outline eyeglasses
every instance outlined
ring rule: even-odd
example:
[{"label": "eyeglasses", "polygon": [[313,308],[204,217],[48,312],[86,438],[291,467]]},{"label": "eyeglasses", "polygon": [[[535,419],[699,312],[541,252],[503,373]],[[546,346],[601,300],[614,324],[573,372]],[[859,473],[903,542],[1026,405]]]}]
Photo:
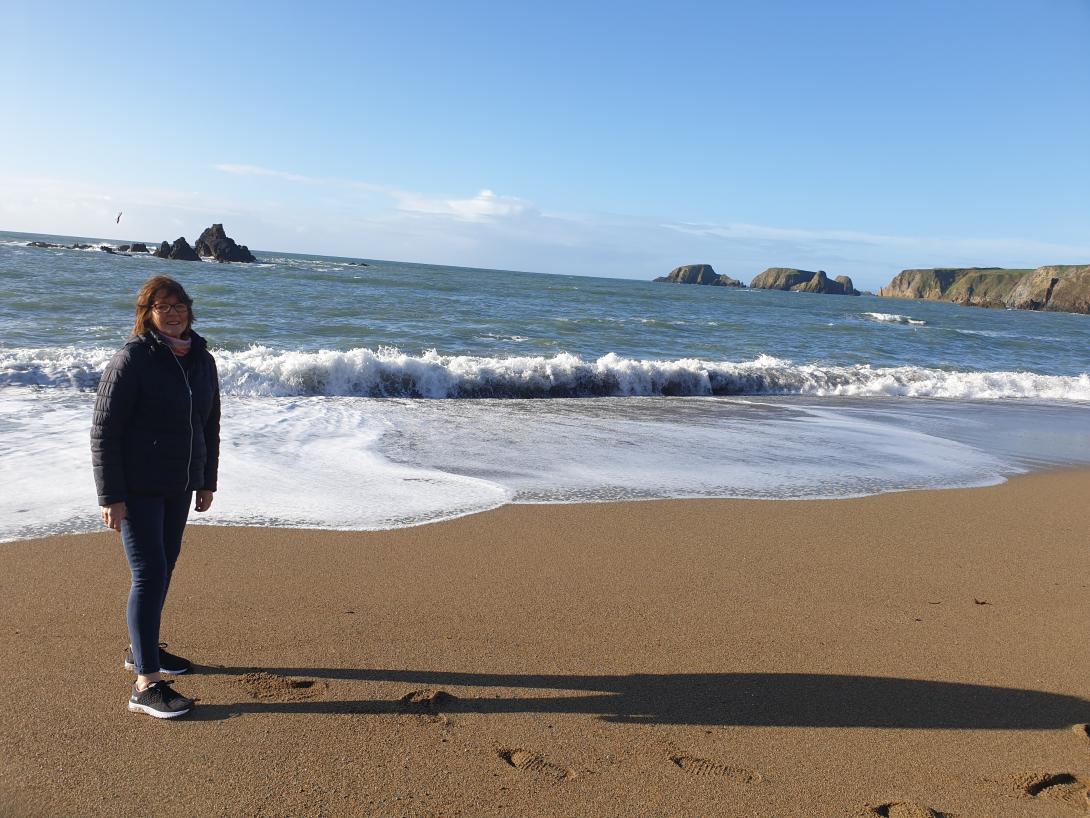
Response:
[{"label": "eyeglasses", "polygon": [[152,311],[157,314],[162,315],[175,311],[180,315],[184,315],[188,313],[188,305],[180,302],[174,304],[156,303],[151,306]]}]

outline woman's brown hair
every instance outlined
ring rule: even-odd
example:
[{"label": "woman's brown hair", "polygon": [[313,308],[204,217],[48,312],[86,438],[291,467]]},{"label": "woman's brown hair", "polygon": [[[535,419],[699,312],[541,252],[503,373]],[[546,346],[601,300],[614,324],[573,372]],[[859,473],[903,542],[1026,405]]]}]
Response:
[{"label": "woman's brown hair", "polygon": [[151,318],[153,305],[157,296],[175,296],[179,302],[185,303],[187,307],[187,323],[182,337],[187,336],[195,319],[192,307],[193,301],[188,295],[180,283],[170,277],[161,275],[153,277],[144,284],[137,295],[134,325],[132,335],[137,336],[143,335],[147,330],[155,328]]}]

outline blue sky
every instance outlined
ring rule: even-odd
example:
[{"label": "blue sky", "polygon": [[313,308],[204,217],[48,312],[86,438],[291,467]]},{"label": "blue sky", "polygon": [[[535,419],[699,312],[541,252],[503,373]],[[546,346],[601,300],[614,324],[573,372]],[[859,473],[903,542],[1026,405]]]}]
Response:
[{"label": "blue sky", "polygon": [[251,248],[646,279],[681,263],[705,262],[746,281],[766,266],[796,266],[852,275],[859,286],[878,287],[905,266],[1020,265],[1090,262],[1090,4],[1087,0],[862,2],[484,3],[231,4],[17,3],[5,9],[0,56],[6,127],[0,129],[0,229],[153,240],[195,235],[214,220]]}]

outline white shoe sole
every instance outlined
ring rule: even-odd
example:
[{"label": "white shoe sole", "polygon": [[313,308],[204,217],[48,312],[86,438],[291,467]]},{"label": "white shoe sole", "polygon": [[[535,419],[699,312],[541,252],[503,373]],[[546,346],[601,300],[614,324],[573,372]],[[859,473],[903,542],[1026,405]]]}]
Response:
[{"label": "white shoe sole", "polygon": [[[190,669],[174,670],[161,669],[158,672],[163,675],[169,675],[173,676],[185,674]],[[126,671],[136,671],[136,665],[126,660],[123,666]]]},{"label": "white shoe sole", "polygon": [[135,703],[130,701],[127,708],[131,712],[141,712],[156,718],[165,719],[180,717],[190,712],[191,708],[179,711],[174,711],[170,712],[157,710],[149,706]]}]

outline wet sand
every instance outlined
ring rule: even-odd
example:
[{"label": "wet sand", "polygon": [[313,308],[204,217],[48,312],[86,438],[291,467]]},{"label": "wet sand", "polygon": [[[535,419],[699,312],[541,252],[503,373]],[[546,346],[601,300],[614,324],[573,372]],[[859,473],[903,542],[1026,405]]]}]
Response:
[{"label": "wet sand", "polygon": [[190,526],[164,617],[163,640],[201,666],[176,682],[180,692],[200,698],[196,711],[174,723],[131,714],[124,708],[132,676],[122,670],[128,573],[118,536],[111,532],[0,544],[0,658],[4,690],[0,720],[0,814],[17,816],[178,814],[238,816],[758,816],[762,818],[955,815],[959,818],[1090,815],[1090,766],[1090,470],[1029,475],[992,488],[905,493],[842,501],[671,501],[592,505],[514,506],[448,522],[398,531],[354,533]]}]

